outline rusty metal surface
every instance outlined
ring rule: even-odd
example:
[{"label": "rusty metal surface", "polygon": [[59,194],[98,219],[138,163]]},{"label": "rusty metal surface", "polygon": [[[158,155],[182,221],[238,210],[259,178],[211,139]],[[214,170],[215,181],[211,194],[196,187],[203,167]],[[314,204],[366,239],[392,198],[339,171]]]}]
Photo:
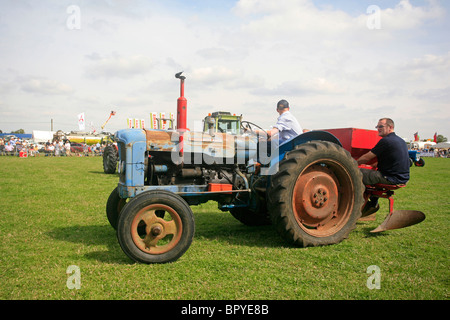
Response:
[{"label": "rusty metal surface", "polygon": [[[235,157],[237,152],[241,156],[256,153],[256,139],[250,136],[235,135],[224,133],[216,133],[213,135],[203,132],[194,132],[188,131],[183,133],[183,146],[184,152],[201,153],[214,157],[228,158]],[[145,130],[147,143],[147,151],[175,151],[179,142],[179,133],[175,131],[153,130]]]},{"label": "rusty metal surface", "polygon": [[[161,204],[152,204],[140,210],[135,216],[132,222],[130,231],[132,236],[132,240],[139,249],[146,253],[153,254],[160,254],[168,252],[174,248],[178,243],[180,241],[183,228],[181,219],[178,213],[171,207]],[[145,227],[145,234],[142,231]]]},{"label": "rusty metal surface", "polygon": [[316,237],[325,237],[334,234],[343,227],[350,217],[352,210],[352,204],[354,191],[349,176],[345,174],[345,169],[336,162],[328,160],[326,168],[318,164],[313,164],[306,170],[299,175],[293,190],[293,210],[300,227],[307,233]]},{"label": "rusty metal surface", "polygon": [[178,142],[178,139],[172,140],[172,136],[175,132],[170,131],[158,130],[144,130],[146,135],[147,146],[147,150],[164,151],[172,151],[175,146]]},{"label": "rusty metal surface", "polygon": [[375,233],[390,230],[403,228],[417,224],[421,222],[425,219],[425,215],[423,212],[414,210],[395,210],[387,216],[383,223],[379,225],[376,229],[372,230],[371,233]]}]

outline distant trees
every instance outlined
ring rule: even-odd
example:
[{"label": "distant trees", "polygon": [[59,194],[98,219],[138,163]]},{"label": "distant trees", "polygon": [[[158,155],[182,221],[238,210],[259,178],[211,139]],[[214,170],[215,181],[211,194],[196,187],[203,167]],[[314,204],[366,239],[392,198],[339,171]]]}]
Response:
[{"label": "distant trees", "polygon": [[437,143],[443,142],[447,142],[448,140],[447,138],[442,135],[437,135],[436,142],[437,140]]}]

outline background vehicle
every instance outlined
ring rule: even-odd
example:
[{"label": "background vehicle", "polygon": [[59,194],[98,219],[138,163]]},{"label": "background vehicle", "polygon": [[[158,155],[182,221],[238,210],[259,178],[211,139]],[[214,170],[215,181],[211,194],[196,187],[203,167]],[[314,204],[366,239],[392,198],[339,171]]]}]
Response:
[{"label": "background vehicle", "polygon": [[420,152],[416,150],[409,150],[410,164],[411,167],[414,163],[414,165],[419,167],[423,167],[425,164],[425,163],[424,159],[420,157]]},{"label": "background vehicle", "polygon": [[71,153],[83,153],[84,151],[84,145],[80,143],[72,143],[71,141],[70,146],[71,146],[70,150],[71,148]]},{"label": "background vehicle", "polygon": [[103,168],[105,173],[109,174],[113,174],[116,172],[118,160],[119,159],[117,143],[114,140],[114,136],[109,134],[109,135],[103,138],[102,141],[102,145],[104,146],[103,153]]}]

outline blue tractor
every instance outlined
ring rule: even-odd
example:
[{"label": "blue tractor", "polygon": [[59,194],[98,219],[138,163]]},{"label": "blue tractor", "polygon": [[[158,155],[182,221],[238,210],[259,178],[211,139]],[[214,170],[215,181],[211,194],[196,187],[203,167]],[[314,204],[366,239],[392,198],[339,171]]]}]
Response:
[{"label": "blue tractor", "polygon": [[181,80],[181,95],[178,99],[177,118],[177,128],[168,130],[128,129],[120,130],[114,134],[118,145],[119,161],[118,166],[119,182],[108,198],[106,211],[109,222],[116,229],[118,241],[125,254],[135,261],[142,263],[163,263],[175,261],[183,255],[192,243],[195,230],[194,216],[191,207],[212,200],[217,202],[219,210],[228,212],[242,223],[253,226],[271,224],[289,242],[302,247],[335,244],[346,238],[360,217],[363,204],[365,187],[357,163],[334,135],[325,131],[315,131],[304,133],[280,145],[274,141],[267,143],[254,129],[257,125],[237,117],[232,119],[226,114],[219,112],[205,118],[204,130],[195,133],[186,129],[187,104],[184,95],[184,77],[179,72],[175,77]]},{"label": "blue tractor", "polygon": [[422,167],[425,166],[425,162],[424,159],[420,157],[420,152],[416,150],[410,150],[408,151],[410,162],[410,166],[414,165],[413,164],[418,167]]}]

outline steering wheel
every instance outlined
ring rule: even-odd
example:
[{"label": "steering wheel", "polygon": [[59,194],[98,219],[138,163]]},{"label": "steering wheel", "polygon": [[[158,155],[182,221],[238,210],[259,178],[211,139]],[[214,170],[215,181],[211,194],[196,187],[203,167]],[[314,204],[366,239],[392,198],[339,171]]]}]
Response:
[{"label": "steering wheel", "polygon": [[[266,131],[264,129],[257,125],[251,122],[247,121],[241,121],[241,126],[244,130],[246,129],[250,130],[252,134],[258,135],[253,129],[253,127],[255,127],[259,129],[264,132],[267,138],[268,136],[268,135]],[[244,125],[245,122],[245,127]]]}]

